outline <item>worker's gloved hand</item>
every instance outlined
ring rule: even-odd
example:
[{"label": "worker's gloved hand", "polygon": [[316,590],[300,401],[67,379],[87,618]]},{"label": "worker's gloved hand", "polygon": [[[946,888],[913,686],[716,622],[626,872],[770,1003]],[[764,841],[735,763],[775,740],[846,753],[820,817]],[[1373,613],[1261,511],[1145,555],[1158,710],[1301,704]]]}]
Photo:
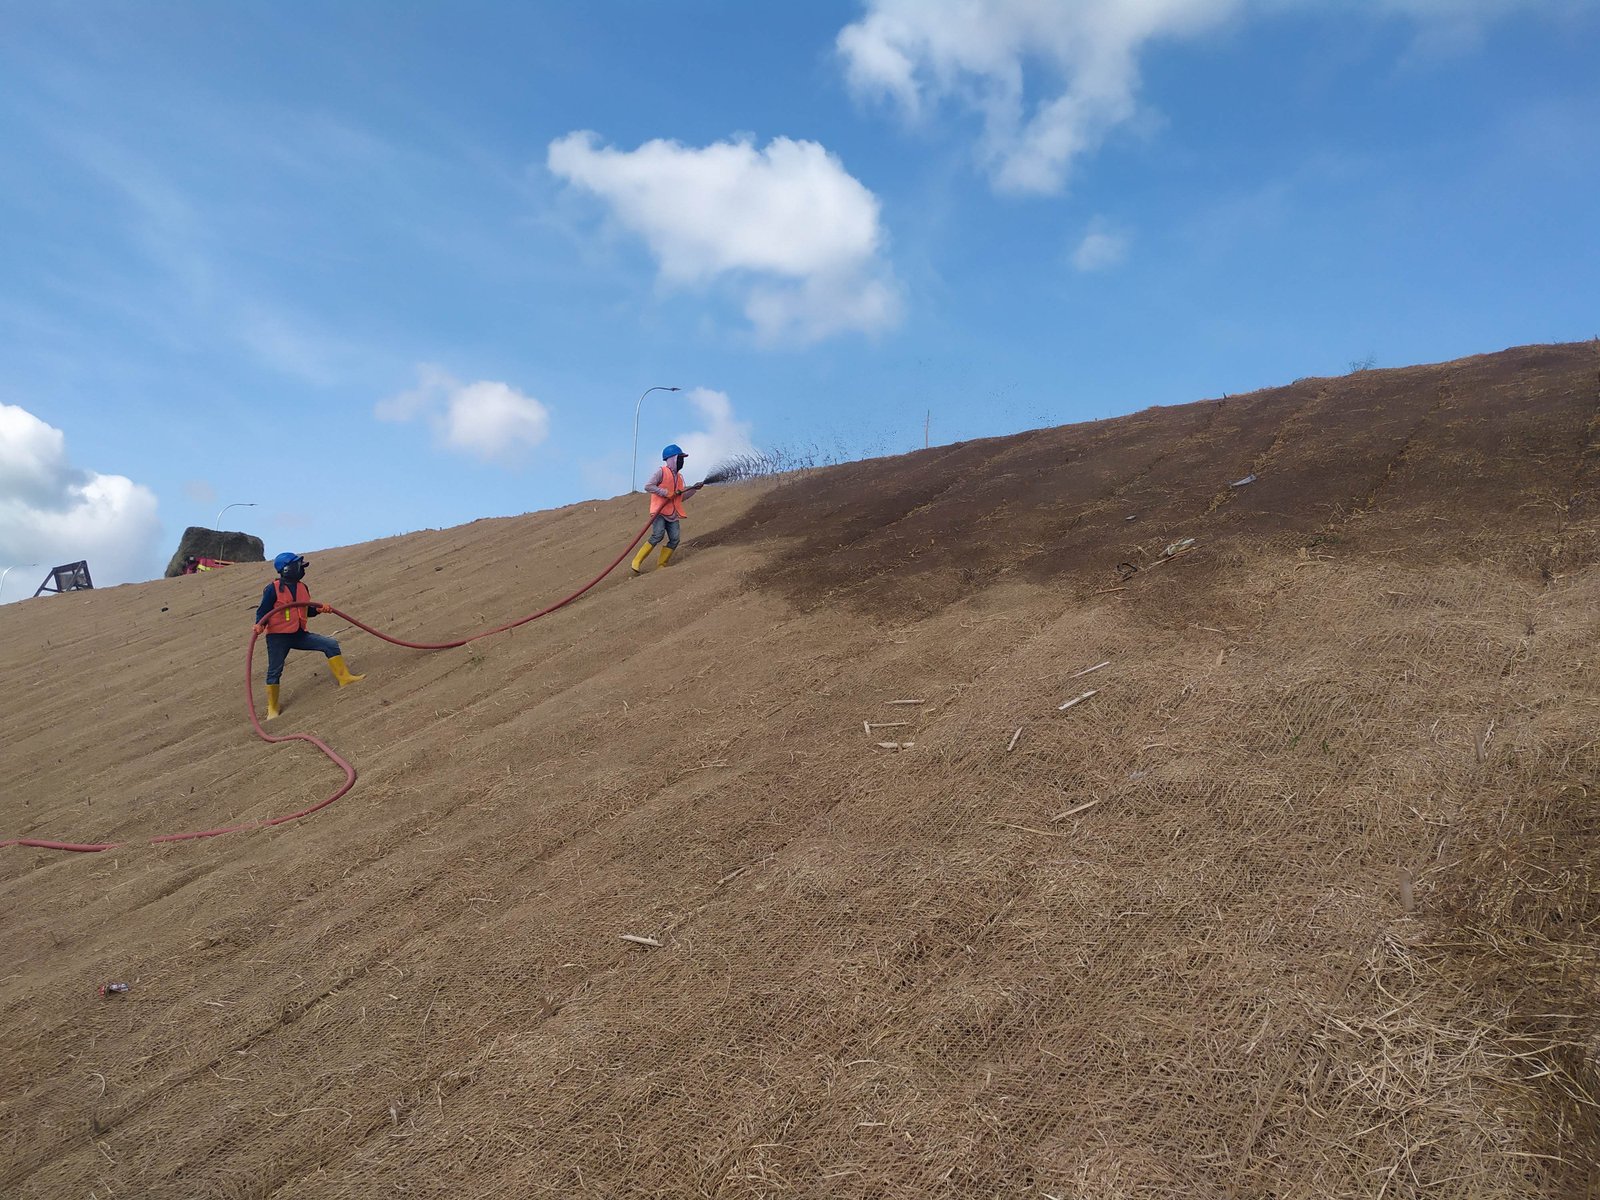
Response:
[{"label": "worker's gloved hand", "polygon": [[258,634],[262,634],[267,632],[267,625],[265,622],[261,622],[254,625],[254,631]]}]

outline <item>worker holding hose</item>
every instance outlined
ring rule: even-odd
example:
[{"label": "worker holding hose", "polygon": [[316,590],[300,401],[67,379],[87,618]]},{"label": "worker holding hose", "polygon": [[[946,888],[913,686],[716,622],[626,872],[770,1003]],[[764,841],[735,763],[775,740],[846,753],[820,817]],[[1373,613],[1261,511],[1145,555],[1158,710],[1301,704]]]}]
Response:
[{"label": "worker holding hose", "polygon": [[275,558],[273,564],[279,576],[265,587],[256,615],[255,632],[266,634],[267,664],[266,682],[268,703],[267,720],[280,716],[279,689],[282,672],[289,650],[319,651],[327,657],[330,669],[340,688],[358,681],[365,676],[352,674],[344,661],[339,643],[332,638],[308,632],[307,621],[324,611],[322,606],[310,603],[310,592],[302,579],[309,562],[300,554],[285,552]]},{"label": "worker holding hose", "polygon": [[680,521],[684,515],[683,503],[686,497],[695,494],[703,483],[686,489],[683,484],[682,471],[687,455],[677,444],[669,444],[662,451],[663,464],[648,480],[644,490],[650,495],[651,528],[647,540],[640,547],[631,564],[632,576],[638,576],[651,549],[667,539],[659,554],[659,566],[665,568],[680,542]]}]

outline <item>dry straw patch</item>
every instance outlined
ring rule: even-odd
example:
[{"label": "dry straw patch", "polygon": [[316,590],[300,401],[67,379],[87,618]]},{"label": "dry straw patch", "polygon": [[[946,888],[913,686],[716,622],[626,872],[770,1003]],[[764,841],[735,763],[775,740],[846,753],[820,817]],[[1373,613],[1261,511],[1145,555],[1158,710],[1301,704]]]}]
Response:
[{"label": "dry straw patch", "polygon": [[[274,1196],[966,1197],[1531,1198],[1595,1193],[1599,948],[1596,821],[1595,522],[1582,503],[1594,381],[1536,354],[1420,370],[1305,383],[1276,393],[805,475],[754,528],[774,544],[691,544],[672,572],[598,591],[570,624],[533,625],[483,660],[378,658],[362,697],[296,695],[359,748],[365,788],[300,830],[78,865],[15,860],[7,917],[21,964],[0,989],[0,1012],[18,1032],[0,1093],[6,1195]],[[492,564],[474,604],[508,612],[527,597],[515,564],[600,556],[622,514],[546,514],[340,553],[391,620],[439,619],[440,594],[416,595],[415,574],[465,553]],[[259,804],[268,764],[229,748],[193,767],[237,681],[207,693],[188,656],[123,636],[149,596],[119,588],[103,636],[51,606],[27,636],[93,645],[97,658],[173,689],[173,746],[142,758],[151,795],[186,795],[187,775]],[[39,795],[132,767],[44,690],[0,706]],[[126,1005],[84,1001],[84,972],[127,962],[137,984]],[[1116,582],[1117,562],[1191,535],[1194,552]],[[753,589],[777,564],[807,595]],[[237,636],[223,596],[208,636]],[[1247,490],[1219,491],[1248,467],[1262,474]],[[735,487],[696,500],[733,506]]]}]

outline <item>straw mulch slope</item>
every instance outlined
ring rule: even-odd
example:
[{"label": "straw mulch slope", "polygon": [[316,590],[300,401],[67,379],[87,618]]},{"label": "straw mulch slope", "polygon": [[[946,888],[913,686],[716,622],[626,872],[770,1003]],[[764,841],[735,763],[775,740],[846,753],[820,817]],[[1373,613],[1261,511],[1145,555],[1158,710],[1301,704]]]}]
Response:
[{"label": "straw mulch slope", "polygon": [[[1600,352],[1584,343],[1334,379],[702,493],[682,556],[664,573],[608,582],[577,606],[504,637],[436,655],[402,650],[329,625],[367,681],[341,691],[305,656],[290,659],[282,725],[324,735],[363,771],[354,793],[308,820],[256,833],[81,858],[14,848],[0,857],[8,967],[0,981],[0,1195],[169,1197],[568,1196],[1545,1197],[1600,1189],[1600,926],[1596,636],[1600,589]],[[242,724],[239,661],[259,580],[234,570],[0,608],[0,821],[8,835],[135,839],[299,808],[332,790],[337,775],[309,749],[261,745]],[[638,525],[637,501],[619,500],[317,553],[313,592],[403,637],[444,637],[540,607],[609,559]],[[115,977],[134,987],[103,1001],[95,986]]]}]

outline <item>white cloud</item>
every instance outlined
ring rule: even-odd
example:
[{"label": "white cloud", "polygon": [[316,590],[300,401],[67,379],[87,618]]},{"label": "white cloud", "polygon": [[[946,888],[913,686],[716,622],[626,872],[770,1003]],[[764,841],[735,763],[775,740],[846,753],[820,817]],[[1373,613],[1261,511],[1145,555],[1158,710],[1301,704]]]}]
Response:
[{"label": "white cloud", "polygon": [[547,406],[503,382],[485,381],[463,384],[434,364],[419,365],[417,387],[377,402],[373,414],[380,420],[402,422],[423,418],[430,424],[440,445],[489,462],[514,463],[548,437],[550,415]]},{"label": "white cloud", "polygon": [[1106,269],[1121,263],[1126,257],[1130,242],[1127,236],[1110,228],[1097,218],[1090,226],[1071,256],[1073,266],[1081,272],[1092,272]]},{"label": "white cloud", "polygon": [[686,399],[698,411],[702,428],[678,434],[675,440],[688,456],[684,472],[692,479],[699,479],[730,458],[756,452],[750,437],[752,425],[736,418],[730,399],[725,393],[701,387],[686,392]]},{"label": "white cloud", "polygon": [[445,444],[487,460],[516,456],[546,440],[549,430],[549,414],[544,405],[501,382],[480,381],[459,389],[450,396],[443,426]]},{"label": "white cloud", "polygon": [[875,331],[899,320],[899,296],[884,258],[878,199],[818,143],[777,137],[760,150],[749,140],[726,141],[699,149],[657,139],[628,152],[598,145],[594,133],[576,132],[550,143],[546,163],[553,174],[604,199],[618,224],[643,239],[658,263],[661,282],[672,287],[700,287],[720,282],[730,285],[742,298],[745,314],[764,340],[808,342],[847,330]]},{"label": "white cloud", "polygon": [[751,285],[745,300],[745,314],[767,341],[790,340],[807,345],[849,330],[875,330],[889,327],[898,322],[901,310],[900,294],[893,284],[882,279],[818,276],[794,285],[767,283]]},{"label": "white cloud", "polygon": [[[887,99],[912,120],[923,119],[945,101],[955,101],[975,113],[984,125],[977,152],[997,191],[1049,195],[1065,188],[1077,160],[1097,149],[1112,131],[1138,115],[1139,56],[1152,41],[1196,37],[1242,14],[1326,8],[1351,12],[1349,0],[865,0],[865,16],[842,30],[835,41],[850,87],[859,97]],[[1377,0],[1359,12],[1366,18],[1400,16],[1418,23],[1420,44],[1463,42],[1493,19],[1517,10],[1541,11],[1554,7],[1549,0]]]},{"label": "white cloud", "polygon": [[[0,567],[19,564],[8,580],[6,595],[16,600],[31,594],[50,567],[85,559],[97,584],[105,585],[150,577],[161,530],[153,491],[121,475],[104,475],[72,466],[67,456],[65,434],[18,406],[0,404]],[[17,586],[16,576],[27,576],[27,587]],[[29,562],[38,567],[22,569]]]},{"label": "white cloud", "polygon": [[[836,42],[852,89],[864,96],[886,95],[915,119],[945,98],[958,98],[980,115],[985,125],[979,151],[998,191],[1051,194],[1064,186],[1074,159],[1098,147],[1111,130],[1136,115],[1137,52],[1153,38],[1189,35],[1219,24],[1240,8],[1245,0],[1077,0],[1071,4],[1038,0],[869,0],[866,17],[841,31]],[[1025,75],[1034,63],[1049,77],[1040,100],[1028,102]]]}]

